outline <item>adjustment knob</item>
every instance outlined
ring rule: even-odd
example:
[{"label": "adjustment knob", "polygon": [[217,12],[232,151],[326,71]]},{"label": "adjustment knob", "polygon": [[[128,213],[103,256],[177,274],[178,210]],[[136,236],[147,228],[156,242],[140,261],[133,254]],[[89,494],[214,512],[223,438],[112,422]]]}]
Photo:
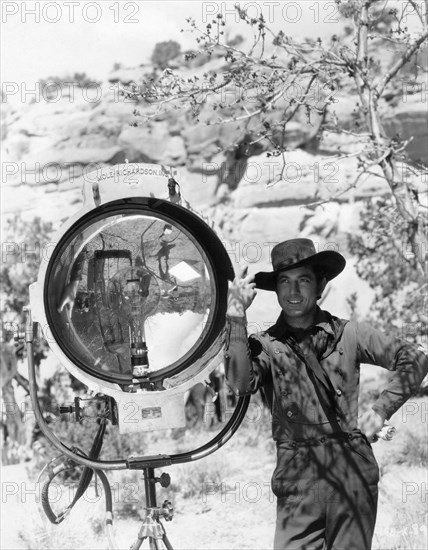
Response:
[{"label": "adjustment knob", "polygon": [[171,480],[170,475],[167,473],[162,473],[160,477],[157,479],[162,487],[166,488],[170,486]]}]

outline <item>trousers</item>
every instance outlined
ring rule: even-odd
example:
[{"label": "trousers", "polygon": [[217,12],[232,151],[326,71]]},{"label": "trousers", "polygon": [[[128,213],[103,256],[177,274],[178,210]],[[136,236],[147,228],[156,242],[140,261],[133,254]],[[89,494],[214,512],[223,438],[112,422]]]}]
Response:
[{"label": "trousers", "polygon": [[277,442],[277,465],[272,478],[272,489],[277,498],[277,517],[274,544],[275,550],[370,550],[376,519],[378,491],[379,471],[372,449],[365,437],[360,434],[345,441],[340,441],[321,438],[316,445],[300,445],[295,442]]}]

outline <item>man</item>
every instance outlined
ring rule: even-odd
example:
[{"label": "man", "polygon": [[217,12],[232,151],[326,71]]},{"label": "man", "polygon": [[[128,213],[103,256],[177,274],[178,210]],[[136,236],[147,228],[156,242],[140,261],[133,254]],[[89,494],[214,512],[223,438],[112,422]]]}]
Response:
[{"label": "man", "polygon": [[[370,445],[385,423],[417,389],[428,370],[428,358],[418,347],[382,333],[366,324],[342,320],[319,308],[317,304],[327,283],[341,273],[347,263],[341,254],[331,251],[316,253],[313,242],[308,239],[294,239],[277,244],[272,251],[273,271],[257,273],[255,277],[247,276],[244,268],[231,286],[228,299],[226,351],[226,375],[229,383],[238,395],[253,393],[262,387],[272,411],[272,433],[277,446],[277,463],[272,480],[272,489],[277,498],[277,517],[274,548],[286,550],[370,550],[376,517],[379,470]],[[360,430],[357,424],[358,411],[359,363],[378,365],[395,372],[372,408],[361,420]],[[276,323],[265,331],[247,338],[245,312],[255,298],[256,288],[276,292],[282,311]]]}]

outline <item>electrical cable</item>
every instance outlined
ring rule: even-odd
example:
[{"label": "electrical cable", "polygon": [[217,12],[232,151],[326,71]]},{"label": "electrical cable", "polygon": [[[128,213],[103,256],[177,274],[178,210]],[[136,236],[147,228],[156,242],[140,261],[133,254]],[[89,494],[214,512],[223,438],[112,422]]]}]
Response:
[{"label": "electrical cable", "polygon": [[[43,416],[37,394],[37,386],[34,361],[32,336],[29,339],[27,334],[27,355],[28,363],[30,396],[34,407],[34,412],[36,421],[40,429],[50,443],[68,458],[81,464],[88,467],[98,469],[101,465],[104,470],[109,470],[126,469],[128,466],[126,460],[105,461],[101,460],[90,459],[84,454],[80,454],[77,449],[71,449],[61,442],[55,434],[49,428]],[[32,331],[34,326],[30,321]],[[28,328],[27,332],[32,335]]]},{"label": "electrical cable", "polygon": [[[126,469],[128,468],[133,469],[132,464],[137,463],[139,467],[148,466],[152,465],[153,457],[131,457],[133,459],[109,461],[90,459],[83,455],[75,449],[71,449],[62,443],[48,427],[42,414],[38,400],[37,391],[37,386],[35,378],[35,369],[33,357],[33,345],[31,341],[27,341],[27,349],[29,369],[30,394],[34,409],[36,420],[41,430],[48,440],[62,453],[68,458],[90,468],[97,469],[101,467],[105,470]],[[234,412],[224,428],[214,439],[194,451],[168,456],[168,464],[176,464],[196,460],[204,457],[214,452],[230,439],[237,430],[245,415],[250,401],[250,396],[241,396],[236,407]]]},{"label": "electrical cable", "polygon": [[[83,495],[89,486],[94,473],[94,469],[87,466],[84,467],[80,478],[76,493],[73,500],[65,510],[59,514],[55,514],[51,507],[49,500],[49,488],[51,483],[56,476],[63,472],[74,469],[79,465],[64,462],[50,471],[48,479],[44,484],[42,488],[41,497],[42,506],[45,513],[51,523],[58,524],[62,522],[69,513],[76,503]],[[106,420],[104,417],[100,422],[98,430],[88,457],[94,459],[98,458],[101,450],[106,427]]]}]

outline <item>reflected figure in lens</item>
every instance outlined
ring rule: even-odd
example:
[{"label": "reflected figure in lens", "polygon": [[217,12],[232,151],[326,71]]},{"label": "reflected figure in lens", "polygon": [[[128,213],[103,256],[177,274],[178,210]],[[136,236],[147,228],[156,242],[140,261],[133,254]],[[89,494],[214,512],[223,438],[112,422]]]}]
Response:
[{"label": "reflected figure in lens", "polygon": [[[157,254],[158,266],[159,272],[161,279],[166,280],[170,278],[169,271],[169,260],[170,250],[175,247],[175,244],[168,240],[168,236],[172,234],[172,226],[169,224],[165,224],[164,229],[160,237],[161,246]],[[162,258],[164,261],[164,267],[162,264]]]},{"label": "reflected figure in lens", "polygon": [[201,384],[197,384],[190,389],[185,400],[186,408],[186,416],[188,427],[192,427],[204,425],[208,428],[225,423],[232,412],[235,406],[233,399],[233,394],[229,395],[229,389],[226,383],[224,365],[220,364],[209,376],[209,383]]}]

